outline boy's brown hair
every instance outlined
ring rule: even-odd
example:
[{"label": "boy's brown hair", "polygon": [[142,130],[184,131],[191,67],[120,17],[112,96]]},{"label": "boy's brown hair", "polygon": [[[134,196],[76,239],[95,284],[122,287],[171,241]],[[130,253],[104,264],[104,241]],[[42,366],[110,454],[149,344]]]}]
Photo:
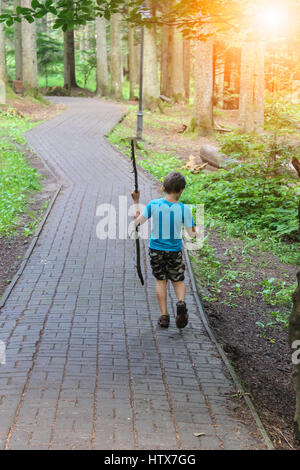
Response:
[{"label": "boy's brown hair", "polygon": [[169,194],[174,193],[178,193],[183,189],[185,188],[186,184],[185,178],[184,177],[181,173],[177,172],[170,172],[165,178],[163,184],[166,193]]}]

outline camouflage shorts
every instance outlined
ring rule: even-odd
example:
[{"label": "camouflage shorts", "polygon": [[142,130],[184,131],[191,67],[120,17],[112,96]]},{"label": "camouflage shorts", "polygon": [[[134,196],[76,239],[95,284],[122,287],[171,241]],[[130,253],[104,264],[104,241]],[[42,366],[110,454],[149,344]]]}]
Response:
[{"label": "camouflage shorts", "polygon": [[184,264],[182,252],[163,251],[156,250],[149,248],[150,263],[154,277],[159,280],[163,280],[168,279],[175,282],[181,281],[185,280],[184,279],[185,264]]}]

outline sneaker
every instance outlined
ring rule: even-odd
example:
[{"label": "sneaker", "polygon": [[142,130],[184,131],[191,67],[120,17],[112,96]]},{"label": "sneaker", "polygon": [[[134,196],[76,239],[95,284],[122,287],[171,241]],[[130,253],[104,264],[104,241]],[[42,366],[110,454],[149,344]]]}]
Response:
[{"label": "sneaker", "polygon": [[176,305],[177,309],[176,324],[177,328],[183,329],[188,323],[188,317],[186,303],[183,301],[178,301]]},{"label": "sneaker", "polygon": [[158,320],[158,325],[164,328],[168,328],[169,326],[170,319],[169,315],[161,315],[159,319]]}]

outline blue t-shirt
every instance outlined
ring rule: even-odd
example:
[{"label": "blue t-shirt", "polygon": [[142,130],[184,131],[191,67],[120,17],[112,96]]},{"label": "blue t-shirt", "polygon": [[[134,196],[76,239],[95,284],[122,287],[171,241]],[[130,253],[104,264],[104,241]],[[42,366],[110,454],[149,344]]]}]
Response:
[{"label": "blue t-shirt", "polygon": [[149,248],[164,251],[180,251],[182,247],[182,223],[186,228],[190,228],[194,226],[191,209],[188,206],[180,202],[174,203],[168,202],[163,198],[155,199],[149,202],[143,211],[143,216],[148,219],[152,217],[153,222],[150,240]]}]

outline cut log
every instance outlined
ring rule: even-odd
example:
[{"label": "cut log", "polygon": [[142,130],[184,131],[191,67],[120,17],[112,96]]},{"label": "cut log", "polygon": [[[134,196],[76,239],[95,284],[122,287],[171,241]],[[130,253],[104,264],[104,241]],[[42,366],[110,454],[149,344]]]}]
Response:
[{"label": "cut log", "polygon": [[196,174],[197,174],[204,170],[208,164],[209,163],[203,163],[203,161],[198,157],[196,163],[196,157],[190,154],[189,159],[184,167],[186,169],[191,171],[191,173]]},{"label": "cut log", "polygon": [[300,270],[297,274],[297,279],[298,283],[297,288],[292,297],[293,303],[293,307],[289,323],[289,343],[292,349],[293,355],[293,374],[296,396],[296,407],[294,420],[295,424],[295,429],[296,437],[300,442],[300,360],[298,351],[300,347]]},{"label": "cut log", "polygon": [[216,123],[215,124],[214,130],[218,132],[222,132],[224,133],[231,132],[231,130],[229,129],[227,129],[220,125]]},{"label": "cut log", "polygon": [[159,97],[162,101],[170,103],[172,102],[172,99],[167,97],[168,96],[162,95],[159,96]]},{"label": "cut log", "polygon": [[207,144],[203,145],[200,149],[200,156],[203,162],[207,163],[212,166],[219,169],[220,168],[220,164],[222,157],[219,153],[216,148],[211,145]]}]

